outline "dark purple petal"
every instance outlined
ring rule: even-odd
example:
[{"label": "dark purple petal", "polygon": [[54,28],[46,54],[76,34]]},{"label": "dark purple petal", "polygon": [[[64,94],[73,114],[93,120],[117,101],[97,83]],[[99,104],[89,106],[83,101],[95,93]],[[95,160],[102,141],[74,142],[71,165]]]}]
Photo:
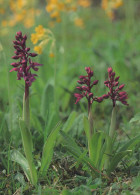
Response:
[{"label": "dark purple petal", "polygon": [[93,86],[94,85],[98,84],[98,80],[96,80],[93,82]]},{"label": "dark purple petal", "polygon": [[33,53],[29,53],[29,56],[34,57],[35,57],[39,54]]},{"label": "dark purple petal", "polygon": [[19,56],[12,56],[12,59],[19,59],[21,57]]},{"label": "dark purple petal", "polygon": [[119,90],[124,89],[122,88],[126,85],[123,84],[119,86]]}]

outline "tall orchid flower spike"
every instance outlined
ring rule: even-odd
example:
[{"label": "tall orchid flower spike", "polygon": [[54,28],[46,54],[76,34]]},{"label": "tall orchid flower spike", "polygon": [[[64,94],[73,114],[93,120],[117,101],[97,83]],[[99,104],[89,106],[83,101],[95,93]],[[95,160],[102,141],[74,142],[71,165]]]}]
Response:
[{"label": "tall orchid flower spike", "polygon": [[38,67],[43,65],[32,61],[31,58],[31,57],[35,57],[38,55],[35,53],[30,53],[30,48],[26,47],[26,43],[27,37],[26,35],[22,35],[22,32],[20,31],[18,32],[17,33],[15,37],[16,39],[17,40],[13,41],[15,50],[15,55],[11,57],[19,62],[14,62],[10,64],[15,68],[12,68],[10,71],[10,72],[15,71],[17,72],[17,80],[21,80],[21,78],[23,78],[25,82],[25,95],[24,99],[25,101],[25,105],[24,110],[26,114],[24,114],[24,118],[28,126],[29,124],[29,88],[36,79],[34,78],[38,75],[37,74],[31,73],[31,69],[35,70],[33,71],[38,71]]},{"label": "tall orchid flower spike", "polygon": [[95,101],[99,103],[103,101],[104,97],[100,97],[94,96],[94,95],[91,90],[92,90],[93,86],[98,84],[98,80],[92,81],[92,78],[94,74],[90,67],[85,67],[85,69],[87,73],[87,75],[85,76],[80,76],[79,79],[81,79],[77,81],[81,86],[76,87],[80,92],[81,93],[76,93],[73,95],[77,98],[75,104],[77,104],[82,98],[86,97],[86,98],[88,102],[88,115],[90,126],[90,133],[92,136],[93,132],[93,119],[91,109],[92,103]]},{"label": "tall orchid flower spike", "polygon": [[38,67],[43,65],[32,61],[31,58],[31,57],[35,57],[38,55],[35,53],[30,53],[30,48],[26,47],[26,43],[27,37],[26,35],[22,35],[22,32],[20,31],[18,32],[17,32],[15,37],[16,39],[17,40],[13,41],[14,45],[15,50],[16,48],[15,54],[12,58],[18,61],[11,64],[14,68],[10,70],[10,72],[15,71],[17,72],[17,80],[21,80],[21,78],[23,78],[25,82],[25,91],[23,99],[23,118],[24,119],[20,120],[20,127],[22,139],[23,146],[26,158],[28,162],[29,168],[29,173],[30,179],[33,185],[36,185],[37,183],[37,172],[33,161],[32,151],[33,153],[33,147],[32,138],[30,130],[30,119],[29,100],[29,88],[35,80],[35,78],[37,75],[31,72],[31,70],[38,71]]}]

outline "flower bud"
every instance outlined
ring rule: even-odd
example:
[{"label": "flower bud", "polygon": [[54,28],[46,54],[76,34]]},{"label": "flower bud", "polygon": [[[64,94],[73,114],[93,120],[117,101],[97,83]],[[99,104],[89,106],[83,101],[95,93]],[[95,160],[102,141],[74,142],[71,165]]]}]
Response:
[{"label": "flower bud", "polygon": [[77,82],[80,84],[84,84],[84,82],[79,80]]},{"label": "flower bud", "polygon": [[88,89],[88,87],[84,86],[82,86],[82,89],[85,91],[89,90]]},{"label": "flower bud", "polygon": [[105,94],[101,97],[104,99],[110,98],[109,97],[109,95],[107,94]]},{"label": "flower bud", "polygon": [[119,90],[124,89],[122,88],[126,85],[123,84],[119,86]]},{"label": "flower bud", "polygon": [[15,67],[19,66],[19,63],[14,63],[16,62],[10,64]]},{"label": "flower bud", "polygon": [[93,93],[89,93],[88,95],[90,98],[93,97]]},{"label": "flower bud", "polygon": [[25,34],[23,37],[24,40],[27,40],[27,36]]},{"label": "flower bud", "polygon": [[93,83],[93,85],[96,85],[98,82],[98,80],[95,80]]},{"label": "flower bud", "polygon": [[35,57],[39,54],[33,53],[28,54],[32,57]]},{"label": "flower bud", "polygon": [[119,82],[116,82],[114,86],[118,86]]},{"label": "flower bud", "polygon": [[109,83],[108,79],[107,81],[104,81],[104,84],[109,84]]},{"label": "flower bud", "polygon": [[119,76],[115,78],[115,81],[118,81],[120,77],[121,76]]},{"label": "flower bud", "polygon": [[82,91],[83,90],[82,87],[75,87],[79,90]]},{"label": "flower bud", "polygon": [[108,69],[108,73],[111,74],[112,72],[112,68],[110,66]]},{"label": "flower bud", "polygon": [[12,59],[19,59],[20,56],[12,56]]},{"label": "flower bud", "polygon": [[115,72],[112,72],[111,75],[112,76],[114,77],[115,76]]},{"label": "flower bud", "polygon": [[22,36],[22,32],[20,30],[18,33],[17,31],[17,36],[21,37]]},{"label": "flower bud", "polygon": [[25,50],[26,52],[30,51],[30,48],[26,48]]},{"label": "flower bud", "polygon": [[103,98],[102,97],[98,97],[97,99],[97,103],[98,101],[99,103],[103,101]]}]

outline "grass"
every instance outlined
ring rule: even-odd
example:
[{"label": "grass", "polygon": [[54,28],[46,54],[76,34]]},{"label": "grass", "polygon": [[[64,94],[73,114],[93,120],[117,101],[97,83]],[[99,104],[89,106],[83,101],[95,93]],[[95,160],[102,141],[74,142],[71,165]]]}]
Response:
[{"label": "grass", "polygon": [[[35,151],[34,152],[37,170],[40,167],[41,153],[44,141],[59,120],[65,122],[72,111],[76,111],[76,118],[73,122],[73,126],[69,129],[69,135],[75,139],[79,145],[83,148],[87,145],[82,120],[82,113],[86,113],[87,108],[85,102],[75,105],[74,93],[78,76],[84,74],[84,67],[89,66],[93,67],[95,74],[95,79],[100,79],[99,87],[95,89],[98,96],[106,92],[103,83],[107,75],[105,73],[110,65],[120,77],[120,83],[126,83],[126,90],[129,96],[129,107],[118,105],[117,128],[118,135],[116,145],[122,145],[126,140],[139,134],[139,125],[140,117],[135,117],[131,124],[129,121],[140,111],[140,92],[139,88],[140,70],[140,45],[139,47],[140,36],[139,32],[140,24],[138,15],[132,20],[124,16],[113,23],[104,15],[103,11],[97,8],[92,8],[88,11],[82,11],[79,13],[84,18],[85,24],[85,28],[81,29],[74,26],[67,15],[63,22],[55,26],[52,30],[55,36],[56,42],[56,56],[54,60],[49,57],[49,46],[44,50],[42,55],[37,56],[37,60],[44,65],[39,70],[38,78],[31,88],[31,97],[30,101],[31,113],[31,129]],[[34,28],[26,30],[23,26],[19,25],[11,29],[9,34],[0,37],[1,48],[0,55],[0,113],[0,194],[66,194],[133,194],[140,193],[139,179],[140,181],[140,165],[139,144],[136,145],[134,150],[125,158],[119,164],[117,168],[111,175],[111,180],[109,181],[104,178],[100,177],[93,179],[86,165],[82,165],[81,162],[77,162],[66,149],[59,142],[54,149],[54,155],[48,171],[46,175],[39,179],[38,186],[34,187],[28,182],[20,166],[11,160],[10,153],[11,149],[17,149],[23,153],[21,138],[19,127],[19,119],[22,115],[22,97],[24,90],[23,81],[16,81],[16,73],[9,73],[10,65],[13,61],[11,57],[13,54],[12,41],[16,32],[21,30],[29,36],[34,32]],[[107,132],[110,123],[111,107],[109,101],[106,101],[100,105],[95,103],[93,107],[93,111],[95,119],[95,129]],[[35,24],[42,24],[45,28],[48,23],[48,18],[44,19],[44,12]],[[27,43],[33,48],[29,38]],[[56,69],[55,80],[54,79],[54,69]]]}]

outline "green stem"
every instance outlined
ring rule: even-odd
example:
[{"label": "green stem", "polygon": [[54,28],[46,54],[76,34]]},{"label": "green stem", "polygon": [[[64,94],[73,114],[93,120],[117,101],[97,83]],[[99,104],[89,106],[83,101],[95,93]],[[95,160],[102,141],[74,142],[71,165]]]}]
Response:
[{"label": "green stem", "polygon": [[30,128],[30,115],[29,100],[29,88],[25,82],[25,93],[23,99],[23,120],[24,120],[26,125],[28,128],[29,130]]},{"label": "green stem", "polygon": [[109,132],[109,137],[107,141],[106,139],[106,153],[107,157],[106,157],[104,169],[105,167],[106,171],[109,167],[112,154],[113,149],[113,145],[114,141],[113,142],[115,135],[116,121],[116,107],[113,107],[111,119],[111,122]]},{"label": "green stem", "polygon": [[89,157],[91,158],[92,154],[91,155],[91,150],[90,150],[92,146],[92,137],[94,132],[93,129],[93,118],[91,106],[90,101],[88,104],[88,114],[89,128],[88,144]]},{"label": "green stem", "polygon": [[32,150],[33,152],[33,147],[32,138],[30,130],[30,118],[29,101],[29,87],[25,82],[25,93],[23,99],[23,119],[24,120],[20,121],[20,127],[21,131],[22,139],[23,146],[26,158],[28,162],[30,173],[31,181],[33,185],[36,185],[37,183],[37,174],[35,166],[33,161]]},{"label": "green stem", "polygon": [[113,107],[111,121],[109,133],[109,136],[113,139],[115,134],[116,122],[116,107]]},{"label": "green stem", "polygon": [[90,104],[89,109],[88,116],[89,124],[90,130],[89,128],[90,134],[90,136],[91,138],[94,132],[93,127],[93,118],[91,106]]}]

